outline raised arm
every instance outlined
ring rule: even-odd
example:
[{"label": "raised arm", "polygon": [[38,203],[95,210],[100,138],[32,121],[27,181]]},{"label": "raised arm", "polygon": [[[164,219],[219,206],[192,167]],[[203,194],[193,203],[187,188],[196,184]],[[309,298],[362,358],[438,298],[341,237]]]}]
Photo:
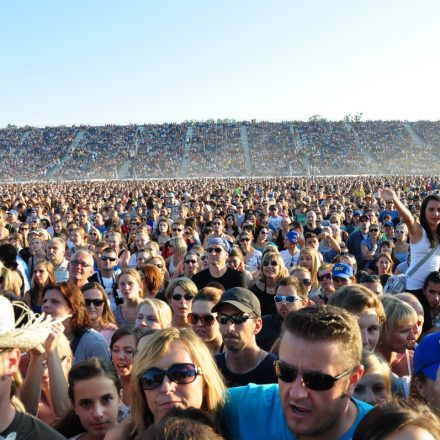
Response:
[{"label": "raised arm", "polygon": [[386,201],[390,201],[394,202],[394,204],[402,219],[408,228],[411,242],[417,242],[421,239],[423,231],[421,225],[416,221],[414,217],[410,211],[400,200],[395,192],[392,188],[387,187],[385,188],[379,189],[378,195],[382,200]]}]

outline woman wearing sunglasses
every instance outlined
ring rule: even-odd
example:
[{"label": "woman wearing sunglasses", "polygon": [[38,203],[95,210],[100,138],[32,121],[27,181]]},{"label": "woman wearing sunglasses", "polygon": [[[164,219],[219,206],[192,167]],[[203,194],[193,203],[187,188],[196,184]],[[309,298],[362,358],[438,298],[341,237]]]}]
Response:
[{"label": "woman wearing sunglasses", "polygon": [[317,250],[310,248],[306,247],[301,249],[299,257],[299,265],[308,269],[311,275],[312,286],[311,287],[311,295],[312,295],[319,291],[319,283],[317,278],[318,270],[321,265],[319,255]]},{"label": "woman wearing sunglasses", "polygon": [[292,275],[299,279],[299,280],[303,285],[306,291],[306,294],[309,295],[312,287],[311,274],[310,272],[307,268],[299,266],[295,266],[297,267],[293,267],[290,271],[290,275]]},{"label": "woman wearing sunglasses", "polygon": [[97,229],[93,228],[91,228],[88,234],[88,240],[89,246],[90,246],[94,247],[98,241],[101,241],[101,234]]},{"label": "woman wearing sunglasses", "polygon": [[219,329],[219,324],[216,319],[217,313],[212,313],[211,310],[218,302],[222,294],[222,290],[212,287],[205,287],[195,296],[192,305],[192,312],[188,314],[188,320],[194,331],[206,344],[213,354],[218,353],[223,351],[223,341]]},{"label": "woman wearing sunglasses", "polygon": [[261,308],[261,314],[264,315],[271,313],[274,309],[274,296],[276,291],[277,283],[284,277],[288,276],[288,272],[279,253],[273,252],[267,252],[262,259],[260,273],[258,278],[250,290],[256,295],[260,302]]},{"label": "woman wearing sunglasses", "polygon": [[267,226],[260,226],[256,228],[255,235],[255,240],[252,244],[253,247],[257,250],[261,252],[268,246],[270,245],[275,246],[275,243],[271,242],[268,238],[269,230]]},{"label": "woman wearing sunglasses", "polygon": [[190,329],[182,329],[170,328],[155,332],[151,337],[148,343],[136,356],[133,366],[131,385],[132,399],[132,418],[134,430],[138,435],[155,422],[159,421],[173,408],[185,409],[191,407],[205,410],[217,419],[217,411],[223,406],[225,394],[225,388],[212,354],[204,342]]},{"label": "woman wearing sunglasses", "polygon": [[332,272],[333,264],[329,263],[325,263],[319,267],[317,277],[320,286],[319,291],[316,295],[309,298],[319,305],[322,304],[327,304],[329,298],[331,298],[335,291],[332,279]]},{"label": "woman wearing sunglasses", "polygon": [[188,315],[192,310],[192,302],[197,292],[197,287],[191,279],[183,278],[177,278],[170,283],[166,291],[166,299],[171,308],[173,314],[172,325],[174,327],[180,328],[189,327]]},{"label": "woman wearing sunglasses", "polygon": [[109,346],[113,334],[117,328],[116,321],[110,307],[107,295],[102,285],[96,282],[91,282],[84,285],[80,290],[83,292],[85,304],[87,311],[92,323],[92,327],[101,334]]},{"label": "woman wearing sunglasses", "polygon": [[253,247],[252,244],[253,237],[251,232],[245,230],[239,234],[238,238],[238,242],[243,252],[245,259],[245,267],[248,271],[252,273],[258,270],[261,261],[262,253],[258,250]]},{"label": "woman wearing sunglasses", "polygon": [[186,253],[186,254],[183,261],[183,271],[179,276],[179,277],[183,277],[191,279],[195,274],[199,272],[201,267],[201,263],[200,258],[198,252],[193,251]]}]

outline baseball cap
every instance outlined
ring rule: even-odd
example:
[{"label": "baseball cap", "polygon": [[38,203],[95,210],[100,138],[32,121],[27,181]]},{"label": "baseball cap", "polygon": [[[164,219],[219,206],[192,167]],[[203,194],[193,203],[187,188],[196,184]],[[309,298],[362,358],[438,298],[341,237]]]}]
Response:
[{"label": "baseball cap", "polygon": [[434,332],[436,333],[429,334],[423,337],[417,346],[414,353],[414,373],[416,374],[421,371],[429,378],[435,382],[437,373],[440,366],[440,332]]},{"label": "baseball cap", "polygon": [[333,266],[332,273],[332,277],[346,278],[347,279],[353,277],[353,270],[351,266],[349,264],[345,263],[338,263]]},{"label": "baseball cap", "polygon": [[362,215],[362,211],[358,210],[356,210],[353,212],[353,216],[360,216]]},{"label": "baseball cap", "polygon": [[299,236],[298,232],[294,231],[289,231],[286,235],[286,237],[290,243],[298,243],[298,240]]},{"label": "baseball cap", "polygon": [[385,223],[384,221],[384,226],[387,226],[394,227],[394,225],[392,221],[386,221]]},{"label": "baseball cap", "polygon": [[368,216],[363,214],[363,215],[360,216],[359,220],[361,221],[365,220],[366,221],[370,221],[370,218]]},{"label": "baseball cap", "polygon": [[261,310],[260,301],[253,292],[248,289],[241,287],[234,287],[225,291],[222,295],[218,303],[212,308],[211,312],[216,312],[220,309],[223,304],[229,304],[235,307],[239,310],[244,313],[248,313],[257,317],[261,317]]},{"label": "baseball cap", "polygon": [[219,245],[223,247],[226,251],[229,254],[231,250],[231,247],[228,241],[222,238],[218,237],[212,237],[209,241],[208,243],[208,247],[210,247],[214,245]]},{"label": "baseball cap", "polygon": [[18,215],[18,212],[16,210],[12,209],[11,209],[7,211],[7,215],[8,214]]}]

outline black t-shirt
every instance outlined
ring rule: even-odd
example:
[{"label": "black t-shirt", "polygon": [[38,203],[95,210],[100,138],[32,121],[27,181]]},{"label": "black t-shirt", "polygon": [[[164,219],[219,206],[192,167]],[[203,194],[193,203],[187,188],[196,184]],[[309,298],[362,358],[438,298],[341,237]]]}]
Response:
[{"label": "black t-shirt", "polygon": [[280,336],[281,330],[282,321],[276,311],[269,315],[263,316],[263,326],[260,332],[256,336],[257,345],[264,350],[269,351],[279,336]]},{"label": "black t-shirt", "polygon": [[27,413],[17,411],[12,422],[0,435],[3,438],[7,439],[9,434],[11,439],[22,440],[65,440],[65,437],[40,420]]},{"label": "black t-shirt", "polygon": [[192,280],[196,285],[199,291],[200,290],[205,287],[208,283],[213,282],[219,283],[227,290],[233,287],[247,287],[244,273],[240,271],[237,271],[228,267],[224,275],[218,278],[214,278],[210,273],[209,269],[206,269],[196,274],[192,278]]},{"label": "black t-shirt", "polygon": [[215,355],[215,360],[225,379],[226,385],[228,387],[244,386],[250,383],[259,384],[268,384],[277,382],[277,378],[275,374],[273,362],[279,358],[272,353],[268,353],[266,357],[253,370],[243,374],[237,374],[230,371],[227,367],[225,353],[223,352]]},{"label": "black t-shirt", "polygon": [[256,295],[260,302],[261,310],[261,315],[263,316],[272,313],[276,310],[275,306],[274,299],[275,294],[266,293],[266,292],[260,289],[257,285],[258,284],[254,284],[251,288],[250,290]]},{"label": "black t-shirt", "polygon": [[314,229],[310,229],[306,224],[303,229],[304,236],[307,233],[313,233],[318,236],[322,231],[322,229],[321,227],[317,227]]}]

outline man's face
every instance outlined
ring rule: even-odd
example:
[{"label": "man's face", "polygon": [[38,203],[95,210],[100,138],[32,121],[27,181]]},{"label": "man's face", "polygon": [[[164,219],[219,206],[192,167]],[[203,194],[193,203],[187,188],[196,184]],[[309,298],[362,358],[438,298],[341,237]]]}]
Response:
[{"label": "man's face", "polygon": [[[246,321],[240,324],[233,324],[229,319],[227,324],[220,324],[219,327],[223,340],[224,344],[228,350],[237,352],[251,345],[253,342],[254,335],[260,331],[262,326],[262,319],[247,319]],[[235,307],[229,304],[224,304],[218,312],[218,316],[223,316],[244,315],[241,311]]]},{"label": "man's face", "polygon": [[83,225],[87,223],[88,217],[87,212],[83,210],[81,210],[78,215],[78,217],[79,225]]},{"label": "man's face", "polygon": [[293,383],[284,382],[278,379],[280,398],[285,420],[288,427],[296,436],[314,436],[321,438],[336,438],[339,433],[335,432],[343,422],[348,408],[350,391],[354,387],[360,376],[357,369],[352,373],[338,380],[331,389],[324,391],[317,391],[307,388],[302,379],[303,372],[317,372],[336,376],[347,370],[347,366],[341,357],[342,347],[339,342],[331,341],[311,341],[296,336],[286,331],[281,340],[279,354],[280,360],[289,365],[298,369],[300,373]]},{"label": "man's face", "polygon": [[316,213],[313,211],[309,211],[307,214],[307,222],[309,225],[313,225],[316,221]]},{"label": "man's face", "polygon": [[93,271],[93,258],[86,254],[80,253],[75,255],[69,263],[69,280],[77,284],[85,283],[90,276],[92,275]]},{"label": "man's face", "polygon": [[217,266],[218,266],[222,268],[225,266],[228,255],[225,249],[221,246],[217,244],[208,247],[206,250],[208,254],[208,261],[211,266],[211,264]]},{"label": "man's face", "polygon": [[47,250],[47,257],[50,262],[52,262],[59,263],[63,261],[65,253],[65,249],[59,242],[55,241],[51,241],[48,243]]},{"label": "man's face", "polygon": [[370,225],[370,221],[366,219],[368,218],[363,217],[363,218],[359,220],[359,227],[363,234],[367,232]]},{"label": "man's face", "polygon": [[429,282],[427,286],[424,290],[424,293],[430,308],[433,311],[440,311],[440,283],[437,283]]},{"label": "man's face", "polygon": [[[307,301],[299,297],[296,286],[292,285],[286,286],[279,286],[276,292],[276,296],[284,297],[282,301],[275,303],[277,313],[284,319],[287,314],[291,311],[298,310],[306,306]],[[289,297],[295,298],[295,302],[289,302],[287,301]]]},{"label": "man's face", "polygon": [[101,255],[101,269],[104,270],[112,270],[118,263],[118,259],[116,253],[117,252],[104,250]]}]

